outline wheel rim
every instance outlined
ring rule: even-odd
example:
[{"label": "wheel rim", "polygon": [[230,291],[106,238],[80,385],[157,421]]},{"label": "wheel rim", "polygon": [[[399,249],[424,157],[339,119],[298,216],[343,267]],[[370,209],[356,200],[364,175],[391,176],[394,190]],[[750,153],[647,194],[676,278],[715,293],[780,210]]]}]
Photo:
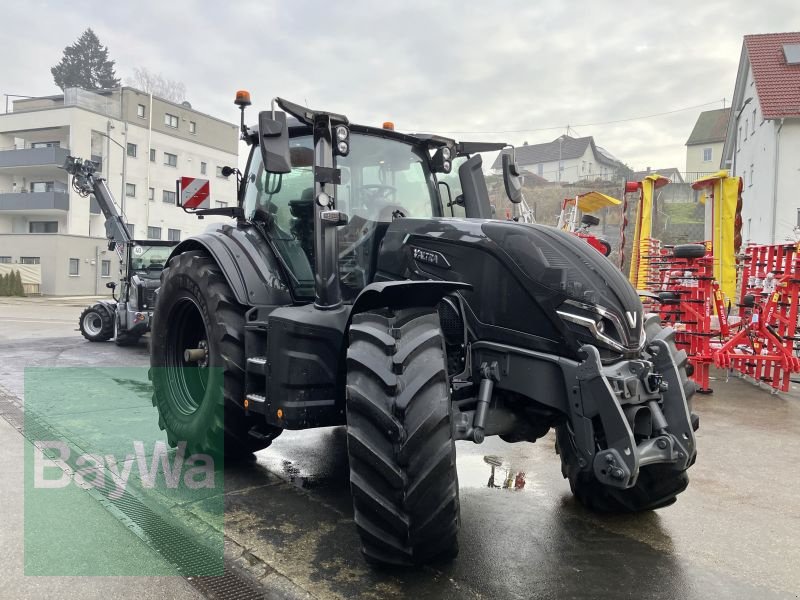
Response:
[{"label": "wheel rim", "polygon": [[177,410],[183,414],[190,415],[197,411],[202,404],[209,384],[210,372],[208,365],[208,358],[202,361],[186,361],[185,350],[203,348],[207,350],[208,339],[206,325],[199,307],[193,299],[183,298],[173,306],[168,319],[169,324],[166,342],[165,376],[169,389],[169,396]]},{"label": "wheel rim", "polygon": [[89,334],[93,336],[99,335],[103,328],[101,315],[99,313],[92,311],[83,316],[83,329]]}]

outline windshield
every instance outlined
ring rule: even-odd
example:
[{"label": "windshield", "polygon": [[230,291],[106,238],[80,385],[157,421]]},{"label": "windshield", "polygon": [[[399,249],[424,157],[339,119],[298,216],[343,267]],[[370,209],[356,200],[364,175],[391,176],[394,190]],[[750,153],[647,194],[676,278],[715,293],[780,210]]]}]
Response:
[{"label": "windshield", "polygon": [[[438,195],[424,150],[396,140],[352,132],[350,155],[337,158],[337,166],[341,171],[341,184],[336,187],[336,208],[348,215],[348,224],[338,228],[339,260],[343,298],[351,299],[370,281],[376,267],[378,246],[389,223],[396,218],[427,218],[441,214]],[[313,139],[308,135],[290,139],[291,172],[283,175],[270,175],[264,171],[259,149],[255,147],[251,156],[243,207],[248,220],[261,213],[271,239],[289,272],[291,286],[297,296],[313,297],[314,223]]]},{"label": "windshield", "polygon": [[131,245],[130,252],[130,267],[131,275],[134,274],[147,278],[159,278],[173,247],[169,246],[153,246],[136,242]]}]

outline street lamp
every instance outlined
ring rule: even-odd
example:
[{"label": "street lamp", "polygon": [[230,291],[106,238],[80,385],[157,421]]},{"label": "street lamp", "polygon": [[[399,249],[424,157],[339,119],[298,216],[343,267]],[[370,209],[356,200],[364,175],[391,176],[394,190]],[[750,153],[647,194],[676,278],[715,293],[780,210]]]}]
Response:
[{"label": "street lamp", "polygon": [[[120,202],[121,211],[124,216],[125,210],[126,186],[127,154],[127,148],[115,140],[110,135],[100,132],[95,132],[104,137],[122,149],[123,152],[122,157],[122,178]],[[109,123],[109,129],[114,126]]]}]

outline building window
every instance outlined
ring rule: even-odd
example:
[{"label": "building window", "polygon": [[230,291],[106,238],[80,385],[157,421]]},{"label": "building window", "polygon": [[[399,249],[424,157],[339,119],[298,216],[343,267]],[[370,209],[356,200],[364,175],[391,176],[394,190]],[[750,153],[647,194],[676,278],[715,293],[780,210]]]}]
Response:
[{"label": "building window", "polygon": [[155,189],[151,187],[149,188],[148,189],[148,199],[151,203],[152,202],[154,201],[154,197]]},{"label": "building window", "polygon": [[180,234],[181,234],[180,230],[176,229],[168,229],[168,240],[171,241],[180,241]]},{"label": "building window", "polygon": [[177,166],[177,155],[165,152],[164,155],[164,165],[175,167]]},{"label": "building window", "polygon": [[137,155],[137,144],[133,143],[127,143],[127,156],[135,158]]},{"label": "building window", "polygon": [[69,258],[69,276],[79,276],[79,271],[80,259],[74,258]]},{"label": "building window", "polygon": [[11,256],[0,256],[0,264],[10,264],[11,262]]},{"label": "building window", "polygon": [[738,128],[738,138],[739,142],[737,145],[737,153],[741,148],[741,143],[743,139],[742,136],[742,129],[741,124]]},{"label": "building window", "polygon": [[587,169],[586,162],[587,161],[582,161],[582,172],[585,173]]},{"label": "building window", "polygon": [[196,122],[192,121],[190,121],[189,124],[189,131],[191,134],[195,134],[196,132]]},{"label": "building window", "polygon": [[50,181],[48,182],[31,182],[30,186],[30,190],[32,193],[43,192],[49,192],[54,191],[54,182]]},{"label": "building window", "polygon": [[744,132],[744,137],[745,141],[747,139],[749,124],[749,119],[746,119],[745,123]]},{"label": "building window", "polygon": [[165,203],[175,204],[176,200],[176,191],[162,190],[162,201]]},{"label": "building window", "polygon": [[135,229],[135,225],[127,222],[126,226],[128,231],[128,233],[132,239],[135,239],[135,233],[134,235]]},{"label": "building window", "polygon": [[60,141],[53,141],[51,142],[35,142],[30,144],[30,149],[47,148],[60,148]]},{"label": "building window", "polygon": [[149,240],[150,239],[161,240],[161,227],[154,227],[148,226],[147,230],[148,232],[147,236]]},{"label": "building window", "polygon": [[216,176],[219,177],[223,177],[223,171],[222,173],[223,167],[219,166],[217,166],[216,169]]},{"label": "building window", "polygon": [[750,188],[753,184],[754,176],[754,164],[751,164],[750,167],[749,177],[749,181],[748,185]]},{"label": "building window", "polygon": [[169,113],[165,113],[164,120],[164,124],[169,127],[178,128],[178,117]]},{"label": "building window", "polygon": [[30,221],[29,224],[29,233],[58,233],[58,221]]},{"label": "building window", "polygon": [[150,160],[151,162],[155,162],[156,160],[156,150],[153,148],[151,148],[149,152],[150,156]]},{"label": "building window", "polygon": [[101,260],[101,277],[111,277],[111,260]]},{"label": "building window", "polygon": [[200,173],[204,175],[206,174],[207,170],[207,163],[205,162],[201,162],[200,165]]},{"label": "building window", "polygon": [[703,161],[706,162],[710,162],[712,161],[713,149],[710,147],[708,147],[703,149]]},{"label": "building window", "polygon": [[226,208],[228,207],[228,203],[226,202],[220,201],[216,201],[215,203],[215,207],[218,208]]},{"label": "building window", "polygon": [[145,105],[141,104],[137,104],[137,116],[141,118],[145,118]]},{"label": "building window", "polygon": [[[800,208],[798,208],[797,211],[797,226],[800,227]],[[752,219],[748,219],[748,225],[751,220]]]},{"label": "building window", "polygon": [[128,197],[135,197],[136,195],[136,188],[135,184],[130,183],[126,183],[125,190],[127,198]]},{"label": "building window", "polygon": [[23,256],[21,257],[20,258],[20,264],[22,264],[35,265],[40,264],[40,257]]},{"label": "building window", "polygon": [[752,112],[752,117],[751,134],[754,134],[755,130],[756,120],[756,108],[754,108]]}]

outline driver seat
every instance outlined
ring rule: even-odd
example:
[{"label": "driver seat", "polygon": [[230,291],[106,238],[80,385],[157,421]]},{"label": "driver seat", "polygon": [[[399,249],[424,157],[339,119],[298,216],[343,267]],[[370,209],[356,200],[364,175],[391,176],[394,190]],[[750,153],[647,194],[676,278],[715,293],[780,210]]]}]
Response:
[{"label": "driver seat", "polygon": [[301,198],[289,201],[290,212],[293,218],[290,227],[290,231],[297,240],[308,257],[311,264],[314,265],[314,188],[309,187],[303,190]]}]

